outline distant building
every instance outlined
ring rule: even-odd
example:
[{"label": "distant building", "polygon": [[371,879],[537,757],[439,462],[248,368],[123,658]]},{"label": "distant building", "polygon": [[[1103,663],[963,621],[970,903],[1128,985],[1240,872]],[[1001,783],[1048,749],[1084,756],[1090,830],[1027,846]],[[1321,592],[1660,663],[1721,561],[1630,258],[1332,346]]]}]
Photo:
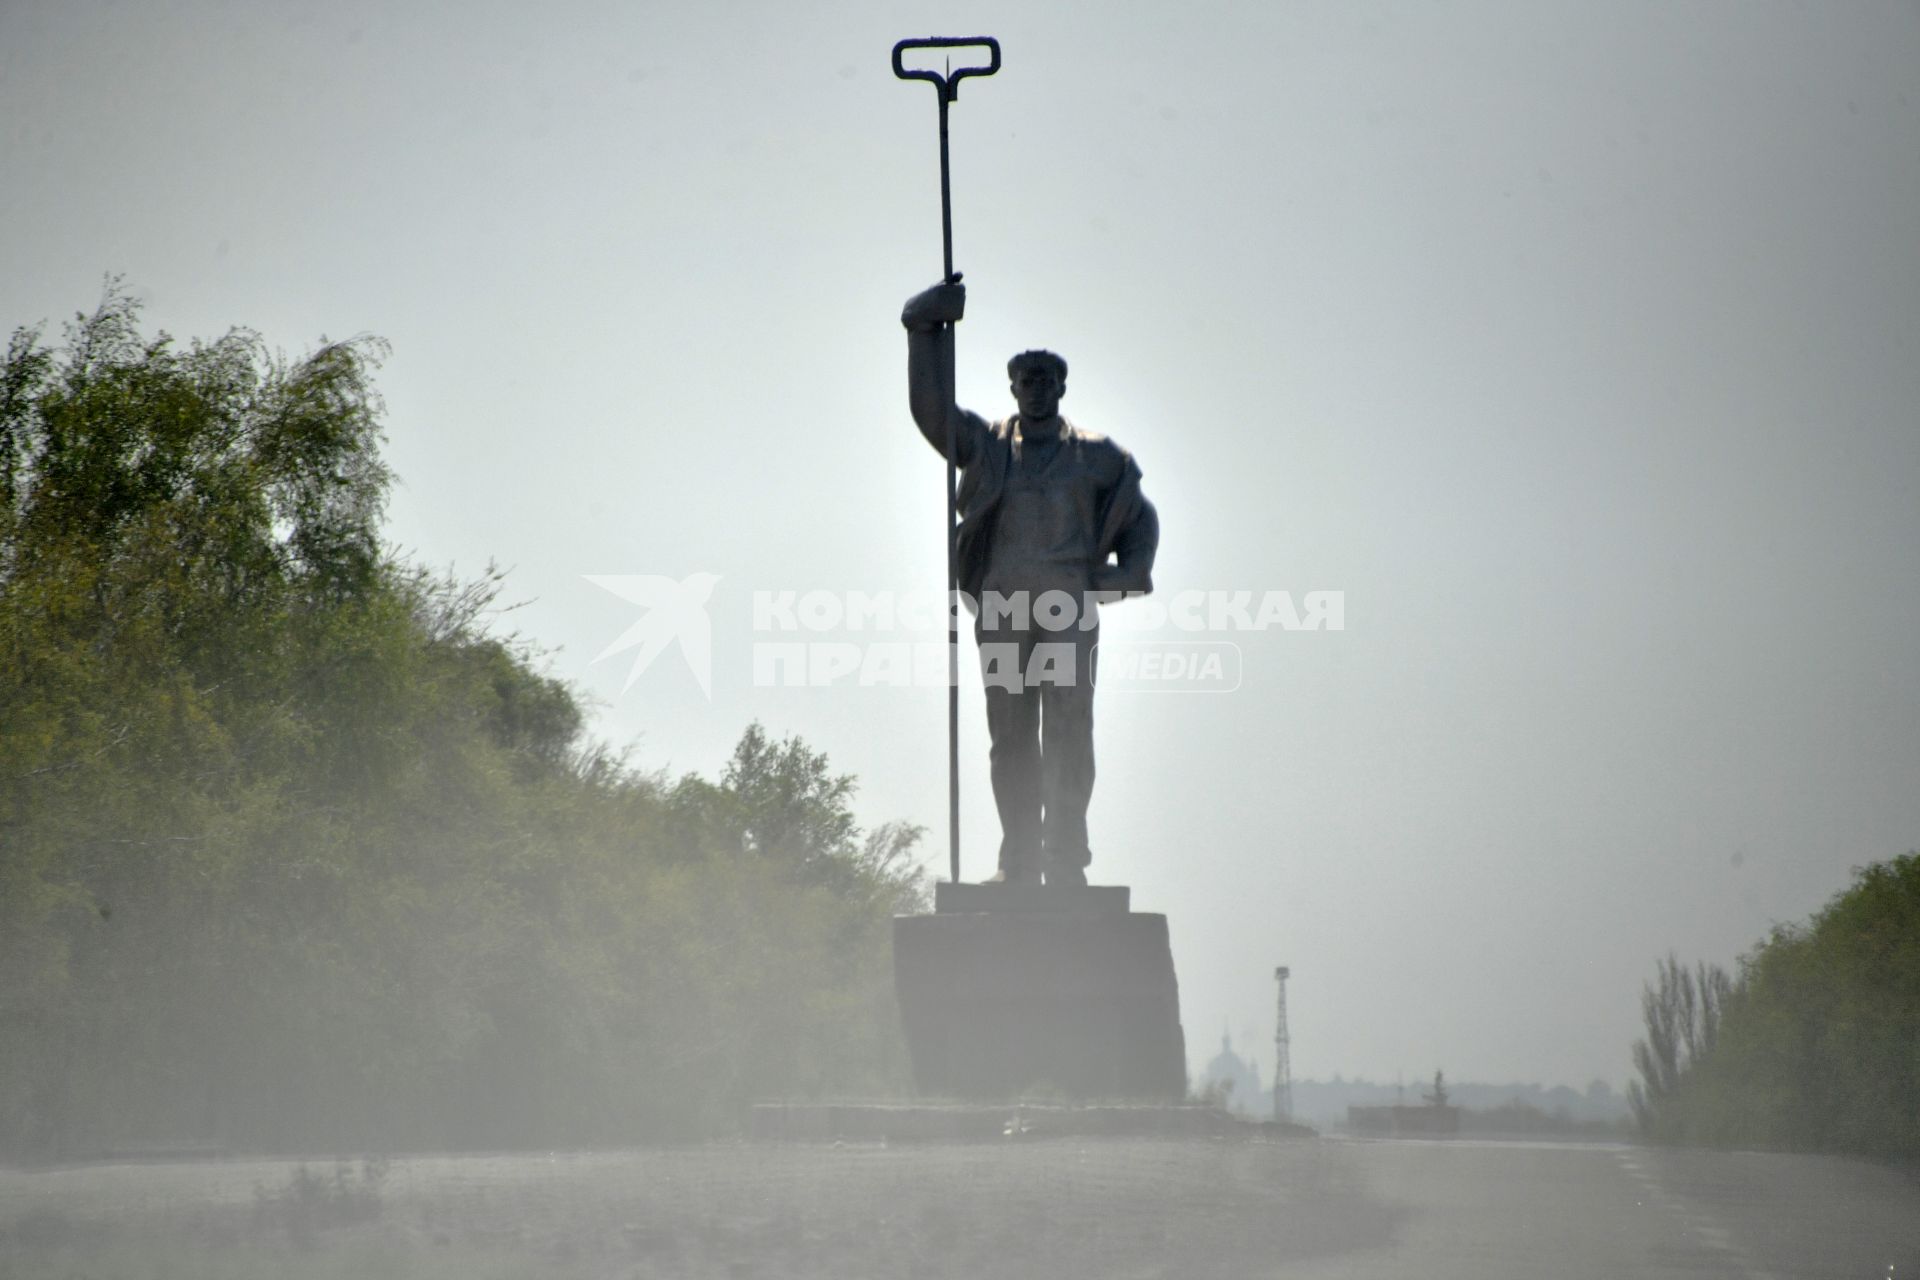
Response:
[{"label": "distant building", "polygon": [[1368,1106],[1348,1105],[1348,1130],[1356,1135],[1377,1136],[1430,1135],[1452,1135],[1460,1130],[1460,1109],[1452,1105],[1443,1072],[1435,1072],[1432,1092],[1423,1095],[1425,1106]]},{"label": "distant building", "polygon": [[1264,1118],[1270,1110],[1271,1100],[1266,1096],[1256,1061],[1243,1060],[1232,1049],[1230,1035],[1223,1033],[1221,1051],[1207,1065],[1201,1077],[1201,1086],[1206,1089],[1224,1088],[1226,1106],[1234,1112]]},{"label": "distant building", "polygon": [[[1478,1083],[1447,1080],[1448,1104],[1460,1109],[1460,1131],[1488,1128],[1482,1121],[1494,1116],[1507,1116],[1503,1124],[1517,1118],[1554,1120],[1564,1112],[1574,1128],[1618,1128],[1631,1122],[1624,1095],[1613,1086],[1589,1087],[1586,1091],[1524,1083]],[[1425,1092],[1357,1079],[1294,1080],[1294,1114],[1301,1122],[1327,1130],[1347,1128],[1349,1106],[1374,1107],[1417,1101]]]}]

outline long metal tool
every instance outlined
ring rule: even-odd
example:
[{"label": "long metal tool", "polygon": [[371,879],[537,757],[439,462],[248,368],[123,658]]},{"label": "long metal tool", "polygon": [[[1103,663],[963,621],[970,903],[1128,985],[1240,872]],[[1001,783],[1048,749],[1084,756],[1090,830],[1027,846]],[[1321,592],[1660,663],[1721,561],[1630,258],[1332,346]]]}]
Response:
[{"label": "long metal tool", "polygon": [[[993,75],[1001,65],[1000,43],[992,37],[929,37],[904,39],[893,45],[892,66],[898,78],[929,81],[937,88],[938,101],[943,253],[943,280],[957,284],[962,276],[954,270],[953,259],[948,128],[948,108],[957,97],[958,82],[965,77]],[[945,524],[947,563],[949,715],[948,719],[951,880],[958,884],[960,877],[960,816],[958,739],[959,635],[956,438],[953,415],[949,412],[946,437],[947,481]],[[989,65],[952,69],[950,58],[945,72],[907,68],[902,61],[905,51],[922,48],[950,49],[981,46],[989,51]],[[944,403],[951,407],[955,389],[945,387]]]}]

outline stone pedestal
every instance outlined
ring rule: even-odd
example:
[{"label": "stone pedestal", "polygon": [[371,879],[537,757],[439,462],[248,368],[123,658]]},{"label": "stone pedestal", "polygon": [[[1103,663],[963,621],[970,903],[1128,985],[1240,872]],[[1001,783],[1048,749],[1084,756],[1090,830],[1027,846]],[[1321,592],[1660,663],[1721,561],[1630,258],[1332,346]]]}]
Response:
[{"label": "stone pedestal", "polygon": [[1040,1094],[1086,1099],[1179,1099],[1186,1093],[1184,1042],[1165,916],[1130,912],[1126,888],[940,884],[933,915],[894,918],[895,985],[919,1094],[926,1096],[1001,1100]]}]

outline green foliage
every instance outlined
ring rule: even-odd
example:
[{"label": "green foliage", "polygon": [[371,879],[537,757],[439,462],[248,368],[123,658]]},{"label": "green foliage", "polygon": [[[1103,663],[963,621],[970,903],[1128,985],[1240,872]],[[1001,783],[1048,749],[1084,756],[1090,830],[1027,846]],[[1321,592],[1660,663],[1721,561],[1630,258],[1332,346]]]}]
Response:
[{"label": "green foliage", "polygon": [[917,828],[889,824],[863,835],[850,809],[855,784],[794,737],[778,744],[752,725],[719,783],[641,774],[584,737],[580,702],[523,641],[494,633],[501,574],[466,582],[398,562],[381,548],[378,525],[389,477],[378,456],[377,341],[331,343],[288,361],[245,332],[190,347],[140,336],[135,304],[115,291],[50,349],[34,330],[15,332],[0,370],[0,1154],[56,1154],[181,1139],[247,1149],[556,1145],[694,1135],[730,1126],[749,1095],[877,1088],[901,1069],[887,973],[887,916],[918,901]]},{"label": "green foliage", "polygon": [[1726,971],[1703,962],[1688,971],[1672,953],[1657,965],[1657,981],[1643,988],[1642,1005],[1647,1037],[1633,1045],[1633,1059],[1642,1079],[1628,1083],[1628,1100],[1639,1129],[1646,1136],[1660,1138],[1676,1137],[1683,1120],[1678,1101],[1682,1081],[1690,1068],[1709,1054],[1717,1039],[1721,1013],[1734,987]]},{"label": "green foliage", "polygon": [[1665,1083],[1661,1102],[1645,1132],[1673,1140],[1907,1156],[1920,1155],[1920,854],[1910,853],[1858,871],[1854,884],[1803,926],[1783,926],[1742,960],[1740,975],[1723,994],[1717,1036],[1695,1047]]}]

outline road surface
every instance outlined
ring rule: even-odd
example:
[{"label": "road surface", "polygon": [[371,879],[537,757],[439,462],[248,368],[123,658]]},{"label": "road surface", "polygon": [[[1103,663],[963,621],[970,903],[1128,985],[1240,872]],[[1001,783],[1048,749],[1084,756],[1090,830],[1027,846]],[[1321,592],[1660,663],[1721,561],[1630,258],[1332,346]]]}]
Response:
[{"label": "road surface", "polygon": [[[374,1177],[375,1215],[333,1213],[334,1163],[320,1160],[303,1181],[294,1162],[250,1161],[0,1171],[0,1276],[87,1276],[97,1280],[193,1275],[553,1276],[565,1280],[624,1280],[647,1276],[959,1278],[1296,1277],[1300,1280],[1744,1280],[1920,1278],[1920,1181],[1886,1165],[1826,1157],[1663,1150],[1621,1146],[1471,1141],[1057,1141],[996,1144],[850,1147],[729,1145],[620,1152],[399,1159]],[[345,1165],[342,1186],[367,1189],[359,1165]]]},{"label": "road surface", "polygon": [[1909,1175],[1868,1162],[1813,1156],[1447,1140],[1342,1144],[1363,1174],[1368,1194],[1402,1209],[1389,1241],[1288,1270],[1299,1277],[1420,1277],[1424,1280],[1617,1277],[1726,1277],[1732,1280],[1920,1276],[1920,1185]]}]

